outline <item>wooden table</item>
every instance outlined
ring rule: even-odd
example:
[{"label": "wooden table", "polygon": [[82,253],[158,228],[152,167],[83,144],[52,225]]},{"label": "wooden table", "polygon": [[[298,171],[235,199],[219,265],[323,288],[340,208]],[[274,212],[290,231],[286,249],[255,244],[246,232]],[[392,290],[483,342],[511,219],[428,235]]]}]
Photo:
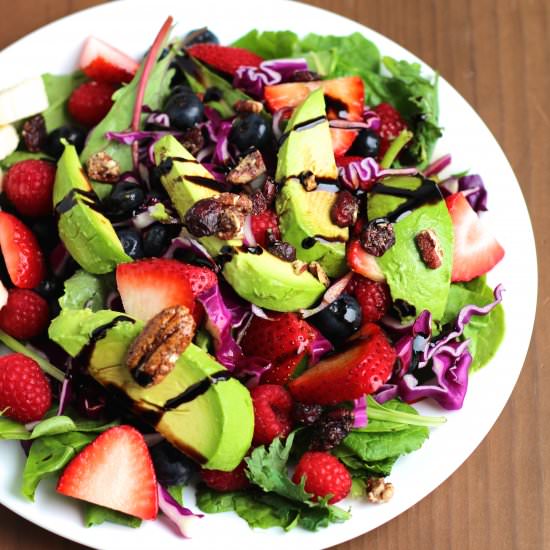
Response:
[{"label": "wooden table", "polygon": [[[550,118],[549,98],[550,82],[550,4],[545,0],[340,0],[308,0],[308,2],[352,18],[390,37],[438,69],[478,111],[501,144],[517,175],[529,206],[537,239],[540,267],[540,280],[538,320],[529,355],[518,384],[507,406],[490,434],[462,467],[436,491],[393,521],[362,537],[339,546],[339,550],[392,550],[455,549],[542,550],[550,548],[550,438],[548,434],[550,375],[546,354],[550,354],[550,291],[548,250],[550,234]],[[97,0],[0,0],[0,48],[56,18],[101,2]],[[0,506],[0,550],[71,549],[84,548],[40,529]]]}]

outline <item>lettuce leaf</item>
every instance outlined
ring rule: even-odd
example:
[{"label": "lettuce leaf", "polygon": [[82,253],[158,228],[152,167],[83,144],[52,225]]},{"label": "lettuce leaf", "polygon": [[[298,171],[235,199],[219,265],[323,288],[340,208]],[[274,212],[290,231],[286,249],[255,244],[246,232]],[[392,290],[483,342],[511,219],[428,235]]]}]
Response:
[{"label": "lettuce leaf", "polygon": [[86,75],[80,71],[76,71],[66,75],[55,75],[47,73],[42,75],[42,79],[44,84],[49,104],[48,108],[42,113],[48,133],[66,124],[74,124],[67,110],[67,102],[74,89],[87,80]]},{"label": "lettuce leaf", "polygon": [[141,526],[142,520],[136,517],[114,510],[97,505],[96,504],[86,503],[84,518],[85,527],[90,527],[108,522],[122,525],[133,528],[137,528]]}]

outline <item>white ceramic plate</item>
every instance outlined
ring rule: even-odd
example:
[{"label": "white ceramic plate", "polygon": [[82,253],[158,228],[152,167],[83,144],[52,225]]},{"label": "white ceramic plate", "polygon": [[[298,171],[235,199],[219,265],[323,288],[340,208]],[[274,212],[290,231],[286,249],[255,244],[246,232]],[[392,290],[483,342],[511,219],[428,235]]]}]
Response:
[{"label": "white ceramic plate", "polygon": [[[527,209],[517,181],[505,156],[489,130],[470,106],[446,81],[440,79],[441,124],[445,130],[435,155],[452,152],[454,171],[469,169],[482,175],[489,191],[489,224],[506,251],[505,258],[489,277],[492,284],[502,282],[506,290],[504,301],[508,326],[506,339],[492,363],[472,378],[464,406],[460,411],[448,414],[447,424],[434,430],[421,450],[399,460],[391,477],[396,489],[395,497],[385,505],[353,504],[353,517],[348,522],[314,533],[296,529],[286,535],[279,529],[251,531],[245,522],[232,513],[209,516],[200,522],[200,531],[193,540],[183,541],[162,521],[147,522],[138,531],[108,524],[91,529],[84,528],[79,503],[55,494],[52,483],[43,483],[33,505],[18,495],[24,458],[19,444],[0,441],[0,503],[29,520],[64,537],[98,549],[160,547],[166,550],[174,548],[277,548],[284,544],[286,548],[319,548],[334,545],[372,530],[417,503],[446,479],[464,462],[490,430],[509,398],[523,364],[529,344],[536,307],[537,271],[535,245]],[[350,20],[303,4],[278,0],[261,5],[257,1],[235,0],[228,2],[204,0],[190,4],[176,0],[128,0],[105,4],[70,16],[40,29],[3,51],[0,56],[0,89],[25,77],[46,72],[62,73],[74,69],[80,48],[87,35],[95,35],[131,54],[140,55],[148,48],[167,15],[172,14],[177,24],[176,35],[207,24],[225,44],[253,28],[268,30],[291,29],[302,35],[312,32],[341,35],[359,31],[378,45],[382,53],[398,58],[419,61],[414,56],[390,40]],[[441,414],[441,410],[423,402],[417,406],[425,414]]]}]

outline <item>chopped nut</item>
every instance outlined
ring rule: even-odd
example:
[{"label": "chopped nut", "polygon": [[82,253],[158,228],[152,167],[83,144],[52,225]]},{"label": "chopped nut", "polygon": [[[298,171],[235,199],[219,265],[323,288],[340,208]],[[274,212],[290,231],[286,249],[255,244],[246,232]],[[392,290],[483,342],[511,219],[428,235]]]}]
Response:
[{"label": "chopped nut", "polygon": [[139,385],[147,387],[157,384],[165,378],[172,370],[177,360],[192,340],[196,328],[194,319],[187,307],[183,306],[174,306],[165,309],[150,320],[140,334],[131,345],[126,358],[126,363],[133,377]]},{"label": "chopped nut", "polygon": [[360,241],[362,246],[365,251],[374,256],[378,257],[382,256],[385,252],[395,244],[395,235],[392,223],[384,218],[378,218],[369,222],[363,229],[360,236]]},{"label": "chopped nut", "polygon": [[443,251],[434,229],[426,229],[421,231],[416,235],[415,240],[422,259],[428,268],[433,269],[439,268],[442,265]]},{"label": "chopped nut", "polygon": [[394,488],[393,484],[389,482],[385,482],[384,478],[373,478],[368,478],[367,487],[367,498],[369,502],[376,503],[384,503],[389,501],[393,496],[394,492]]},{"label": "chopped nut", "polygon": [[201,129],[198,127],[193,127],[186,130],[183,135],[181,141],[182,145],[188,150],[191,155],[196,155],[203,148],[205,143],[205,139]]},{"label": "chopped nut", "polygon": [[299,275],[308,269],[308,265],[304,262],[300,260],[295,260],[292,264],[293,272],[297,275]]},{"label": "chopped nut", "polygon": [[330,280],[321,265],[317,261],[313,261],[309,263],[308,268],[309,272],[313,275],[327,288],[330,286]]},{"label": "chopped nut", "polygon": [[299,178],[300,182],[306,191],[314,191],[317,187],[317,182],[314,174],[310,171],[305,171],[300,174]]},{"label": "chopped nut", "polygon": [[233,107],[237,113],[254,113],[258,114],[262,112],[263,108],[263,104],[261,102],[249,99],[242,99],[237,101],[236,101]]},{"label": "chopped nut", "polygon": [[258,150],[254,150],[254,151],[241,158],[237,164],[226,176],[226,181],[234,185],[243,185],[251,182],[266,172],[266,167],[261,154]]},{"label": "chopped nut", "polygon": [[104,151],[99,151],[91,156],[88,160],[86,164],[87,173],[90,178],[97,181],[109,183],[113,183],[117,182],[121,174],[120,167],[117,161],[113,159]]}]

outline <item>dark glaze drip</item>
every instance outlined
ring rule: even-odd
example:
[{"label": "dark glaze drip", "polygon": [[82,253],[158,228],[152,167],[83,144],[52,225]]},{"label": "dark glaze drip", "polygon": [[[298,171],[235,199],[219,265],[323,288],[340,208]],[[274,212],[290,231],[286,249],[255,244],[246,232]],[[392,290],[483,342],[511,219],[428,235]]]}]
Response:
[{"label": "dark glaze drip", "polygon": [[434,203],[443,199],[442,195],[437,185],[432,181],[427,179],[423,179],[421,185],[417,188],[413,190],[389,186],[379,182],[372,186],[371,193],[374,193],[393,196],[407,199],[394,210],[385,216],[392,223],[396,222],[402,215],[422,206],[428,203]]},{"label": "dark glaze drip", "polygon": [[199,161],[193,158],[190,159],[182,157],[168,157],[173,161],[187,163],[199,164]]},{"label": "dark glaze drip", "polygon": [[334,116],[338,118],[347,118],[348,112],[348,106],[343,102],[338,99],[325,94],[324,97],[326,106],[326,110],[329,115]]},{"label": "dark glaze drip", "polygon": [[292,131],[296,131],[298,132],[307,130],[316,126],[326,121],[327,117],[324,115],[320,115],[320,116],[312,118],[297,124],[291,129],[282,134],[278,141],[278,145],[280,148],[289,136]]},{"label": "dark glaze drip", "polygon": [[255,255],[260,255],[263,253],[263,249],[260,245],[255,247],[243,247],[239,249],[241,252],[248,253]]},{"label": "dark glaze drip", "polygon": [[323,240],[329,242],[346,242],[346,239],[342,237],[328,237],[323,235],[319,235],[317,234],[312,237],[316,240]]},{"label": "dark glaze drip", "polygon": [[189,181],[196,184],[204,186],[219,192],[224,192],[226,189],[224,185],[217,181],[211,178],[195,175],[187,175],[183,177]]},{"label": "dark glaze drip", "polygon": [[230,372],[226,370],[222,370],[211,375],[190,386],[183,392],[179,395],[168,400],[163,406],[163,410],[168,411],[176,408],[181,405],[192,401],[207,392],[212,385],[218,382],[228,380],[231,376]]},{"label": "dark glaze drip", "polygon": [[316,239],[312,237],[307,237],[302,240],[301,245],[303,249],[309,249],[313,247],[316,243]]},{"label": "dark glaze drip", "polygon": [[99,207],[96,194],[92,191],[86,191],[74,188],[67,193],[64,198],[55,205],[55,211],[60,215],[64,214],[77,205],[79,196],[89,199],[91,202],[86,201],[84,204],[97,211],[99,211]]}]

